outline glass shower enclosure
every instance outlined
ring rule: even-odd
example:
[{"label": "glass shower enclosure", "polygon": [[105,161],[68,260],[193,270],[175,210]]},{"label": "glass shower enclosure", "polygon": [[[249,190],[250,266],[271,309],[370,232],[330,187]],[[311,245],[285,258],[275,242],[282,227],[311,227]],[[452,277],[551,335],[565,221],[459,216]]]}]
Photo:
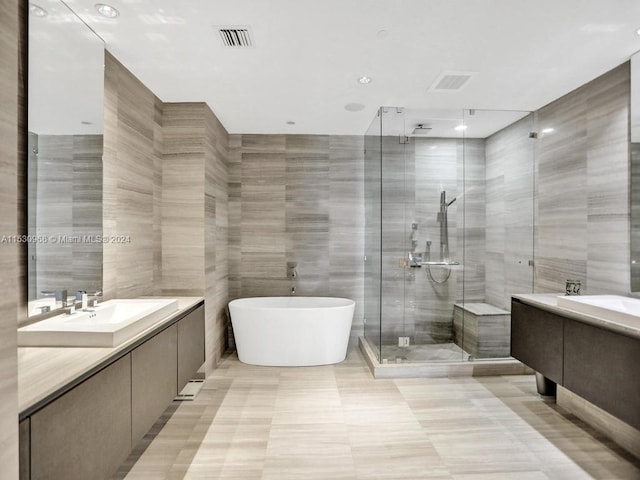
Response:
[{"label": "glass shower enclosure", "polygon": [[533,292],[534,153],[534,120],[531,112],[382,107],[365,134],[365,315],[364,338],[380,363],[457,362],[509,357],[510,333],[510,299],[512,294]]}]

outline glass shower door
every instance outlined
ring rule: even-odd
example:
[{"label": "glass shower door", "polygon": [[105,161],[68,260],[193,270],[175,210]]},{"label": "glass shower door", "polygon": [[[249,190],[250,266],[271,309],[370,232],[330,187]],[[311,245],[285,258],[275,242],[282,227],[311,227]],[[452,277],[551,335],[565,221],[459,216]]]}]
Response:
[{"label": "glass shower door", "polygon": [[365,156],[364,171],[365,185],[364,189],[365,201],[365,238],[364,267],[364,336],[369,345],[373,349],[378,361],[381,361],[380,351],[381,347],[381,264],[382,240],[381,221],[382,163],[381,132],[382,113],[381,109],[365,134]]},{"label": "glass shower door", "polygon": [[534,202],[534,156],[535,139],[532,113],[521,111],[464,110],[465,131],[464,150],[464,183],[465,209],[463,230],[465,275],[462,287],[462,303],[456,305],[454,315],[456,342],[469,356],[469,360],[483,360],[510,357],[510,323],[511,295],[521,293],[531,293],[533,288]]},{"label": "glass shower door", "polygon": [[411,301],[411,286],[407,264],[407,254],[411,247],[410,230],[413,189],[410,182],[412,157],[411,144],[406,141],[405,128],[405,110],[397,107],[382,108],[381,139],[382,152],[381,173],[382,177],[381,192],[381,237],[382,241],[381,258],[381,362],[405,361],[414,337],[415,329],[413,311]]},{"label": "glass shower door", "polygon": [[405,270],[405,315],[412,319],[413,331],[410,348],[404,350],[403,362],[458,362],[465,359],[464,351],[454,343],[453,313],[454,304],[462,300],[464,236],[462,230],[465,198],[460,194],[463,190],[463,148],[462,111],[455,109],[405,109],[405,119],[406,149],[407,153],[406,168],[406,203],[405,208],[408,244],[406,254],[408,261]]},{"label": "glass shower door", "polygon": [[365,136],[365,337],[381,363],[455,362],[508,357],[510,341],[510,297],[517,293],[530,293],[533,289],[533,180],[534,166],[533,115],[529,112],[441,109],[406,109],[390,107],[381,109]]}]

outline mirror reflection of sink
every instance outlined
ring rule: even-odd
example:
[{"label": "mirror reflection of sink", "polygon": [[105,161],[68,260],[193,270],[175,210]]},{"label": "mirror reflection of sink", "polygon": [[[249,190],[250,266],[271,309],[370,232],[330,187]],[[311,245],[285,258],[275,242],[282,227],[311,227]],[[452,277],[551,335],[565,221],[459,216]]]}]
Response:
[{"label": "mirror reflection of sink", "polygon": [[640,299],[636,298],[614,295],[590,295],[586,296],[562,296],[557,298],[557,306],[578,312],[603,318],[608,320],[621,322],[640,327]]},{"label": "mirror reflection of sink", "polygon": [[178,302],[174,299],[117,299],[106,301],[87,311],[79,311],[71,315],[65,314],[52,317],[18,329],[18,346],[65,346],[88,347],[115,347],[137,335],[168,315],[178,310]]}]

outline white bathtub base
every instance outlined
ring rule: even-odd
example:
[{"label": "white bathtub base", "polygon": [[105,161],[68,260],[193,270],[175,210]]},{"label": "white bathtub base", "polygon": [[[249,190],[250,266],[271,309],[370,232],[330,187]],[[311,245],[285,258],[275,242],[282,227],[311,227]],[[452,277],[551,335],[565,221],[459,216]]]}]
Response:
[{"label": "white bathtub base", "polygon": [[265,297],[233,300],[229,305],[238,357],[240,361],[247,364],[265,366],[313,366],[339,363],[345,360],[347,351],[355,302],[351,300],[325,297]]}]

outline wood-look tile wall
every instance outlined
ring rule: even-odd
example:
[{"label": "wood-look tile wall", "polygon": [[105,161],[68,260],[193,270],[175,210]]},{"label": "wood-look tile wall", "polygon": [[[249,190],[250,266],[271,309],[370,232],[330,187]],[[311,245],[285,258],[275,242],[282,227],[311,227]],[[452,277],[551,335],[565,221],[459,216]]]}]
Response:
[{"label": "wood-look tile wall", "polygon": [[163,130],[164,152],[162,166],[162,262],[162,295],[201,295],[205,297],[205,319],[207,368],[212,370],[226,349],[227,335],[227,324],[226,307],[228,296],[227,240],[228,235],[227,178],[227,143],[228,133],[207,105],[203,103],[165,103],[163,109]]},{"label": "wood-look tile wall", "polygon": [[228,152],[229,134],[215,115],[207,106],[204,122],[205,128],[204,144],[205,150],[205,296],[210,307],[205,312],[207,335],[206,344],[208,364],[209,369],[215,367],[228,346],[229,320],[227,314],[227,304],[229,300],[229,232],[228,179],[229,175]]},{"label": "wood-look tile wall", "polygon": [[228,299],[227,239],[228,235],[227,178],[227,151],[228,133],[205,103],[163,103],[116,59],[107,52],[105,73],[105,141],[103,187],[104,235],[131,235],[131,243],[105,243],[104,248],[104,297],[130,298],[145,295],[202,295],[206,301],[206,349],[207,369],[213,368],[227,346],[227,327],[226,306]]},{"label": "wood-look tile wall", "polygon": [[[352,340],[362,333],[364,218],[364,153],[364,138],[359,136],[291,135],[231,135],[229,145],[229,297],[269,296],[290,295],[292,286],[300,296],[338,296],[351,298],[357,302],[352,331]],[[294,280],[287,277],[287,262],[297,262],[298,277]]]},{"label": "wood-look tile wall", "polygon": [[486,139],[486,255],[485,302],[510,312],[511,304],[511,295],[518,293],[531,293],[533,286],[533,268],[528,262],[533,259],[534,183],[534,152],[536,140],[529,137],[530,132],[534,131],[533,113]]},{"label": "wood-look tile wall", "polygon": [[458,200],[451,206],[456,206],[457,218],[457,227],[456,234],[464,249],[458,253],[456,260],[463,263],[464,275],[458,275],[458,292],[455,299],[467,303],[486,302],[486,275],[489,259],[487,247],[487,232],[490,212],[487,211],[488,195],[486,172],[487,167],[486,150],[486,141],[482,139],[466,139],[462,142],[462,152],[457,154],[463,159],[458,162],[458,192],[463,192],[462,196],[458,193]]},{"label": "wood-look tile wall", "polygon": [[205,281],[205,247],[204,243],[205,229],[205,208],[204,204],[205,178],[205,165],[203,140],[204,130],[203,119],[204,109],[202,105],[193,108],[191,104],[165,104],[163,111],[163,128],[164,152],[162,160],[161,245],[162,291],[169,295],[196,295],[203,294]]},{"label": "wood-look tile wall", "polygon": [[106,242],[103,247],[103,289],[105,298],[130,298],[160,293],[160,201],[162,146],[162,102],[115,58],[106,51],[105,58],[105,121],[103,167],[103,235],[108,238],[126,236],[130,237],[130,243]]},{"label": "wood-look tile wall", "polygon": [[[8,0],[0,3],[0,235],[15,235],[19,234],[18,221],[18,184],[19,152],[21,148],[21,102],[24,98],[21,92],[21,49],[26,45],[21,42],[20,19],[19,11],[23,3],[16,0]],[[0,477],[9,479],[18,478],[18,416],[17,393],[17,336],[16,327],[18,315],[17,303],[19,295],[16,281],[19,277],[18,264],[20,254],[17,243],[0,243],[0,292],[0,382],[0,445]],[[24,199],[20,202],[24,207]]]},{"label": "wood-look tile wall", "polygon": [[537,200],[535,249],[536,255],[535,292],[563,292],[566,279],[580,279],[584,293],[626,293],[630,292],[629,221],[629,125],[630,68],[627,62],[537,111],[537,129],[554,128],[552,133],[541,136],[538,141],[536,191]]}]

